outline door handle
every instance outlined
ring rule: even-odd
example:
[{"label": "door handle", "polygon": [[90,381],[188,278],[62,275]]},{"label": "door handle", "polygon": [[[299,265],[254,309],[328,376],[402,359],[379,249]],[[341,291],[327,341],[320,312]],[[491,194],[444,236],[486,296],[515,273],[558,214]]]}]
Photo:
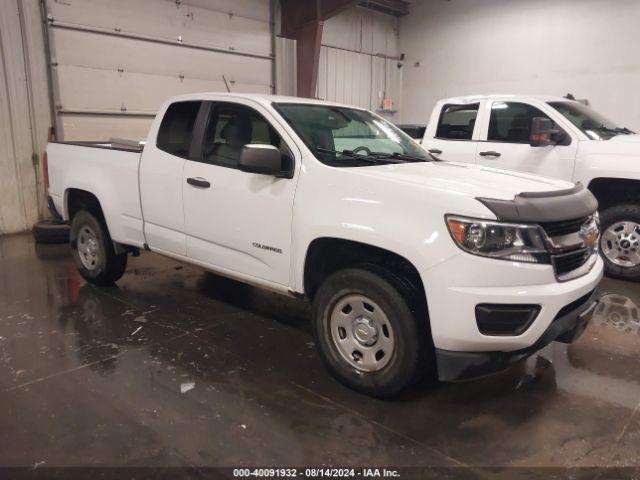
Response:
[{"label": "door handle", "polygon": [[483,151],[485,152],[480,152],[479,155],[485,157],[492,157],[496,158],[501,156],[501,153],[494,151]]},{"label": "door handle", "polygon": [[428,150],[428,152],[434,155],[439,155],[443,153],[443,151],[439,149],[432,149]]},{"label": "door handle", "polygon": [[190,177],[186,179],[188,184],[198,188],[204,188],[202,189],[210,188],[211,184],[206,180],[200,177],[192,178]]}]

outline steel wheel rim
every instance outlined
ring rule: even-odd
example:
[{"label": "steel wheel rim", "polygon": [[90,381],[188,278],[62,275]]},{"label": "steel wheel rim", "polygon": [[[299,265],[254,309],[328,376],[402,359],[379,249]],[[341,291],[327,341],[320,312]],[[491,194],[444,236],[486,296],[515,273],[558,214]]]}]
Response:
[{"label": "steel wheel rim", "polygon": [[616,265],[623,267],[634,267],[640,265],[640,224],[630,221],[620,221],[609,226],[602,234],[600,242],[601,249],[606,258]]},{"label": "steel wheel rim", "polygon": [[80,260],[83,266],[88,270],[93,270],[97,268],[100,260],[100,249],[97,236],[94,230],[89,225],[83,225],[80,230],[77,241],[77,249]]},{"label": "steel wheel rim", "polygon": [[343,297],[336,302],[330,314],[330,334],[333,344],[340,355],[351,367],[364,372],[374,372],[383,369],[390,361],[395,350],[395,336],[390,322],[386,314],[378,304],[366,296],[357,294],[351,294]]}]

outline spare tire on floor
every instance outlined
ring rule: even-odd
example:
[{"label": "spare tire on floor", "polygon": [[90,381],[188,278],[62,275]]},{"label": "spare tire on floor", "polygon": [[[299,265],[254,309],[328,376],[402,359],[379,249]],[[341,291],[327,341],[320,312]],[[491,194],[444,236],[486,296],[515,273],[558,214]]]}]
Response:
[{"label": "spare tire on floor", "polygon": [[37,243],[69,243],[69,235],[70,229],[69,225],[52,220],[44,220],[38,222],[34,225],[32,230],[34,238]]}]

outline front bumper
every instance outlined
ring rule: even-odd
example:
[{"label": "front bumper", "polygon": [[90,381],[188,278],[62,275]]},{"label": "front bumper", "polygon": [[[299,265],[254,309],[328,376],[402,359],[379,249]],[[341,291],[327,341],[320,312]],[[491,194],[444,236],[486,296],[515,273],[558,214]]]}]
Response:
[{"label": "front bumper", "polygon": [[507,352],[464,352],[436,349],[436,356],[438,376],[441,381],[462,381],[486,376],[503,370],[511,364],[527,357],[554,341],[565,343],[571,343],[583,333],[598,302],[598,291],[594,290],[563,308],[554,319],[542,335],[533,345],[519,350]]},{"label": "front bumper", "polygon": [[[585,323],[582,319],[593,301],[593,293],[602,278],[603,262],[599,256],[589,272],[577,278],[564,282],[558,282],[550,265],[529,264],[489,259],[466,254],[451,258],[421,273],[426,292],[432,339],[437,352],[438,368],[441,380],[463,380],[499,371],[511,363],[532,354],[555,339],[568,340],[580,334]],[[476,318],[476,308],[478,304],[531,305],[539,306],[539,312],[533,321],[516,334],[493,335],[481,333]],[[573,304],[570,312],[565,309]]]}]

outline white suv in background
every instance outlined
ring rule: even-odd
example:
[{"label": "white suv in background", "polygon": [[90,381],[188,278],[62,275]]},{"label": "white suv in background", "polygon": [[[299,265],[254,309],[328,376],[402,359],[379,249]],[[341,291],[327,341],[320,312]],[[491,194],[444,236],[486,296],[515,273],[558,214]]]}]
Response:
[{"label": "white suv in background", "polygon": [[442,159],[531,173],[580,183],[589,188],[598,200],[603,232],[600,243],[607,273],[611,276],[640,281],[640,136],[628,129],[616,124],[582,103],[561,97],[506,95],[481,95],[445,99],[438,102],[433,111],[421,144],[430,152]]}]

